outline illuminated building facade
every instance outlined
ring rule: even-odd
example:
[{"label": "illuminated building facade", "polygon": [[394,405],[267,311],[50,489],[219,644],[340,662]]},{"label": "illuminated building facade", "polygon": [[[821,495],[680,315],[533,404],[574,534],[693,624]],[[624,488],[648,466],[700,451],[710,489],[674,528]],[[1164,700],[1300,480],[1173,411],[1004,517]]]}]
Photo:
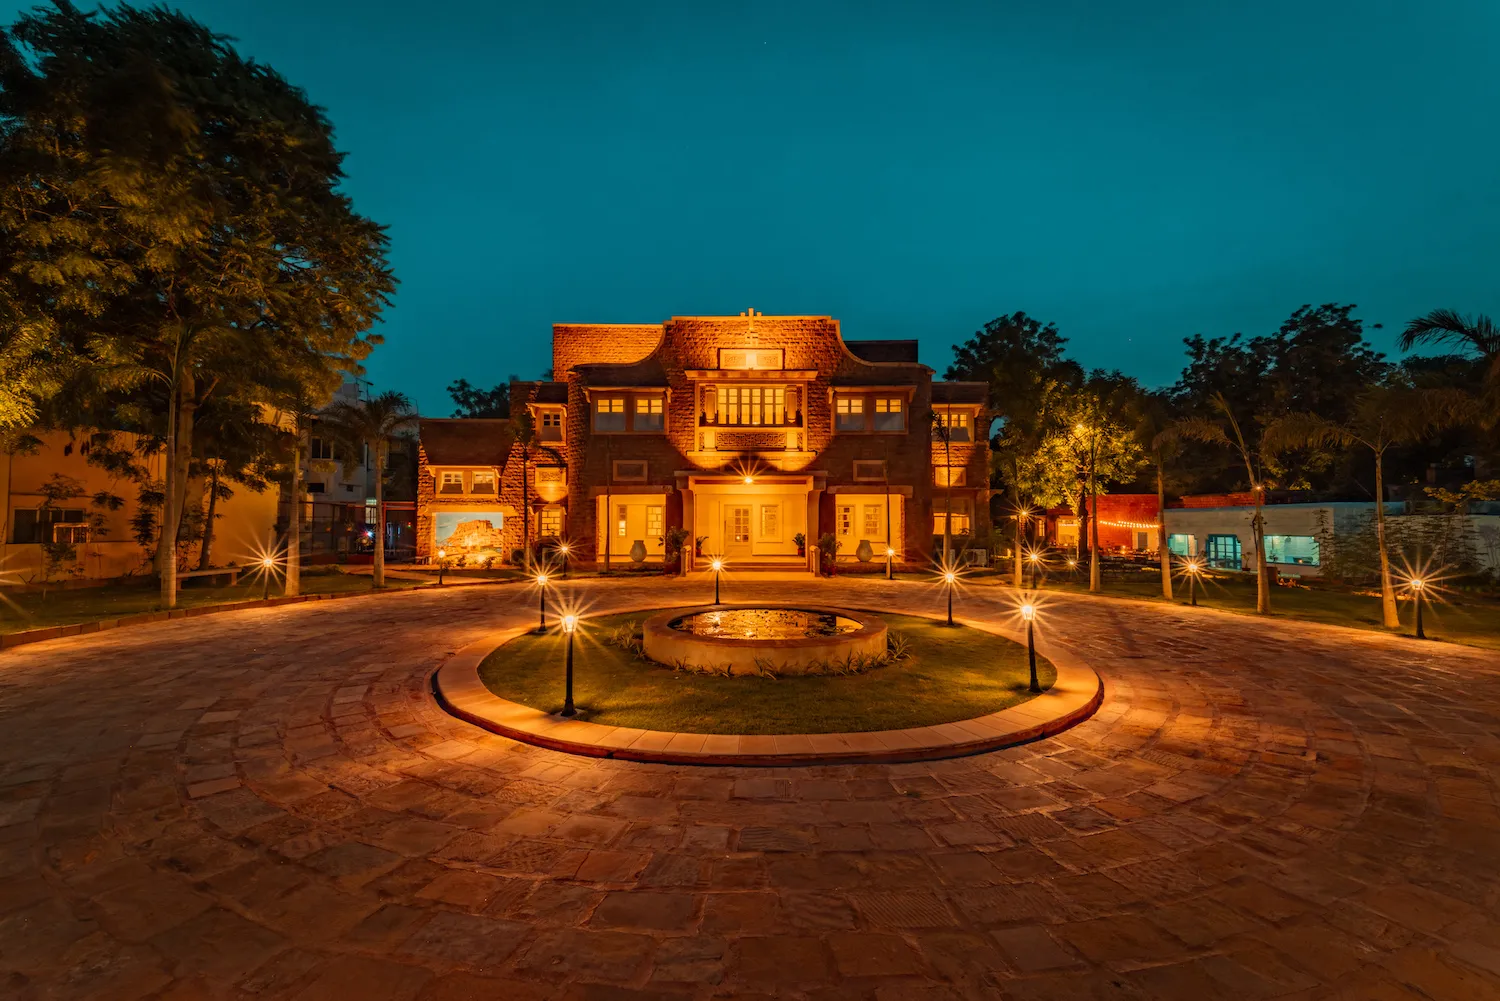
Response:
[{"label": "illuminated building facade", "polygon": [[[685,529],[689,566],[698,554],[721,554],[737,564],[812,565],[820,536],[833,534],[841,562],[871,553],[881,563],[888,545],[901,561],[926,561],[949,519],[955,546],[989,539],[988,419],[984,384],[935,382],[911,340],[844,340],[837,320],[824,316],[766,316],[751,310],[737,316],[677,317],[659,325],[559,324],[553,327],[553,382],[513,383],[509,422],[424,421],[418,526],[420,555],[436,552],[442,531],[492,511],[506,551],[543,540],[567,539],[579,558],[620,563],[662,559],[670,530]],[[428,450],[428,424],[442,443]]]}]

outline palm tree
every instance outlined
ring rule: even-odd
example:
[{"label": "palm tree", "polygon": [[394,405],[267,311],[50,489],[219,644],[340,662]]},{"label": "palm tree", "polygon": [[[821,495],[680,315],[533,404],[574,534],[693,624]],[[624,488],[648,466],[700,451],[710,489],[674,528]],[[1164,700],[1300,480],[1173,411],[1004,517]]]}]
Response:
[{"label": "palm tree", "polygon": [[1500,328],[1487,316],[1479,314],[1469,318],[1451,309],[1436,309],[1425,315],[1409,321],[1399,341],[1401,351],[1409,351],[1419,345],[1450,345],[1477,354],[1486,366],[1486,382],[1493,388],[1500,388]]},{"label": "palm tree", "polygon": [[1374,458],[1375,525],[1380,570],[1383,624],[1392,630],[1400,626],[1387,546],[1383,460],[1389,447],[1417,442],[1438,431],[1466,421],[1474,407],[1465,393],[1455,389],[1421,389],[1389,385],[1373,387],[1359,398],[1346,421],[1336,422],[1312,413],[1294,413],[1276,419],[1266,426],[1263,439],[1270,450],[1360,445],[1372,451]]},{"label": "palm tree", "polygon": [[[372,398],[358,401],[338,401],[330,407],[324,416],[339,438],[352,449],[364,444],[370,449],[374,470],[374,486],[378,518],[383,514],[383,483],[391,438],[414,424],[418,417],[408,397],[399,392],[387,391]],[[378,524],[375,531],[372,575],[375,588],[384,587],[385,525]]]},{"label": "palm tree", "polygon": [[[1171,429],[1175,437],[1184,437],[1204,443],[1229,448],[1237,452],[1245,466],[1254,505],[1252,524],[1257,578],[1257,613],[1270,614],[1270,579],[1267,573],[1263,508],[1265,491],[1264,439],[1253,444],[1247,440],[1228,400],[1222,393],[1215,393],[1211,399],[1213,406],[1223,417],[1223,423],[1200,417],[1187,417],[1174,422]],[[1171,435],[1164,442],[1173,440]]]}]

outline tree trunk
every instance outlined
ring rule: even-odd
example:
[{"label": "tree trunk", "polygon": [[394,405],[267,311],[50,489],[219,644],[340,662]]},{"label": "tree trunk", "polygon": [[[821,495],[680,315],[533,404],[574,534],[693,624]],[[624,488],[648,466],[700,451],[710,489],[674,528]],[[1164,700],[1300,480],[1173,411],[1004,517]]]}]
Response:
[{"label": "tree trunk", "polygon": [[1263,506],[1263,491],[1257,488],[1253,491],[1255,499],[1255,512],[1252,524],[1252,528],[1257,568],[1257,613],[1262,614],[1269,614],[1271,610],[1269,569],[1265,557]]},{"label": "tree trunk", "polygon": [[1376,450],[1375,455],[1375,465],[1376,533],[1380,567],[1382,615],[1384,627],[1392,629],[1399,629],[1399,615],[1391,573],[1386,538],[1386,518],[1384,508],[1383,483],[1383,450]]},{"label": "tree trunk", "polygon": [[375,450],[374,462],[376,511],[376,520],[372,569],[373,587],[378,588],[384,587],[385,541],[385,532],[383,502],[383,482],[385,462],[383,442],[377,441],[373,446]]},{"label": "tree trunk", "polygon": [[1090,456],[1089,482],[1091,519],[1090,524],[1090,592],[1098,592],[1102,590],[1102,570],[1100,560],[1098,526],[1098,506],[1097,480],[1094,457]]},{"label": "tree trunk", "polygon": [[1075,542],[1075,554],[1080,564],[1088,550],[1087,534],[1090,517],[1087,495],[1086,478],[1079,476],[1079,491],[1077,504],[1078,516],[1078,523],[1077,538]]},{"label": "tree trunk", "polygon": [[945,502],[946,506],[945,517],[943,560],[945,568],[949,569],[953,568],[951,557],[951,526],[953,510],[952,505],[951,426],[945,426],[944,436],[945,452]]},{"label": "tree trunk", "polygon": [[214,526],[218,489],[219,468],[217,463],[211,463],[208,496],[198,569],[205,570],[209,568],[211,559],[211,551],[214,538]]},{"label": "tree trunk", "polygon": [[185,493],[185,463],[181,459],[183,451],[182,442],[191,438],[191,378],[174,370],[170,386],[167,440],[163,460],[164,477],[162,512],[157,555],[161,605],[167,609],[175,608],[177,599],[177,534],[180,523],[181,501]]},{"label": "tree trunk", "polygon": [[300,547],[302,500],[301,446],[302,442],[302,433],[299,420],[293,450],[284,585],[284,594],[288,596],[300,596]]},{"label": "tree trunk", "polygon": [[1160,452],[1156,457],[1156,469],[1158,512],[1158,549],[1163,597],[1170,601],[1173,597],[1173,588],[1171,560],[1166,531],[1165,516],[1165,497],[1163,467]]}]

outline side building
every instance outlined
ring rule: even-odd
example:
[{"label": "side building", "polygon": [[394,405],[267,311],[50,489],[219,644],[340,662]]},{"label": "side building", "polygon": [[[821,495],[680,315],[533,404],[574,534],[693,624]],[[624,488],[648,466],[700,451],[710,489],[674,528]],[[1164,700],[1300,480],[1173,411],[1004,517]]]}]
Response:
[{"label": "side building", "polygon": [[663,559],[669,531],[684,531],[688,566],[709,553],[743,564],[814,566],[820,538],[833,536],[840,560],[882,559],[888,547],[903,562],[926,561],[947,527],[956,547],[989,538],[988,421],[983,384],[934,382],[911,340],[844,341],[838,320],[825,316],[766,316],[751,310],[738,316],[680,317],[655,325],[559,324],[553,327],[553,381],[512,384],[510,422],[423,421],[417,553],[429,558],[453,539],[441,514],[488,511],[500,545],[485,548],[508,556],[528,545],[567,540],[578,557],[613,564]]}]

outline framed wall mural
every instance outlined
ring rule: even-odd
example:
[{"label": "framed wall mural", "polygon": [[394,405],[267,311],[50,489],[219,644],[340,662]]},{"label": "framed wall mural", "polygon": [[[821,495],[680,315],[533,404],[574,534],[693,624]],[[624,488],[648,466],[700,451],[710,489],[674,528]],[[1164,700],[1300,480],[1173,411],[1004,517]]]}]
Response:
[{"label": "framed wall mural", "polygon": [[434,513],[434,549],[445,549],[449,555],[501,555],[503,518],[501,513],[492,509],[477,511],[440,511]]}]

